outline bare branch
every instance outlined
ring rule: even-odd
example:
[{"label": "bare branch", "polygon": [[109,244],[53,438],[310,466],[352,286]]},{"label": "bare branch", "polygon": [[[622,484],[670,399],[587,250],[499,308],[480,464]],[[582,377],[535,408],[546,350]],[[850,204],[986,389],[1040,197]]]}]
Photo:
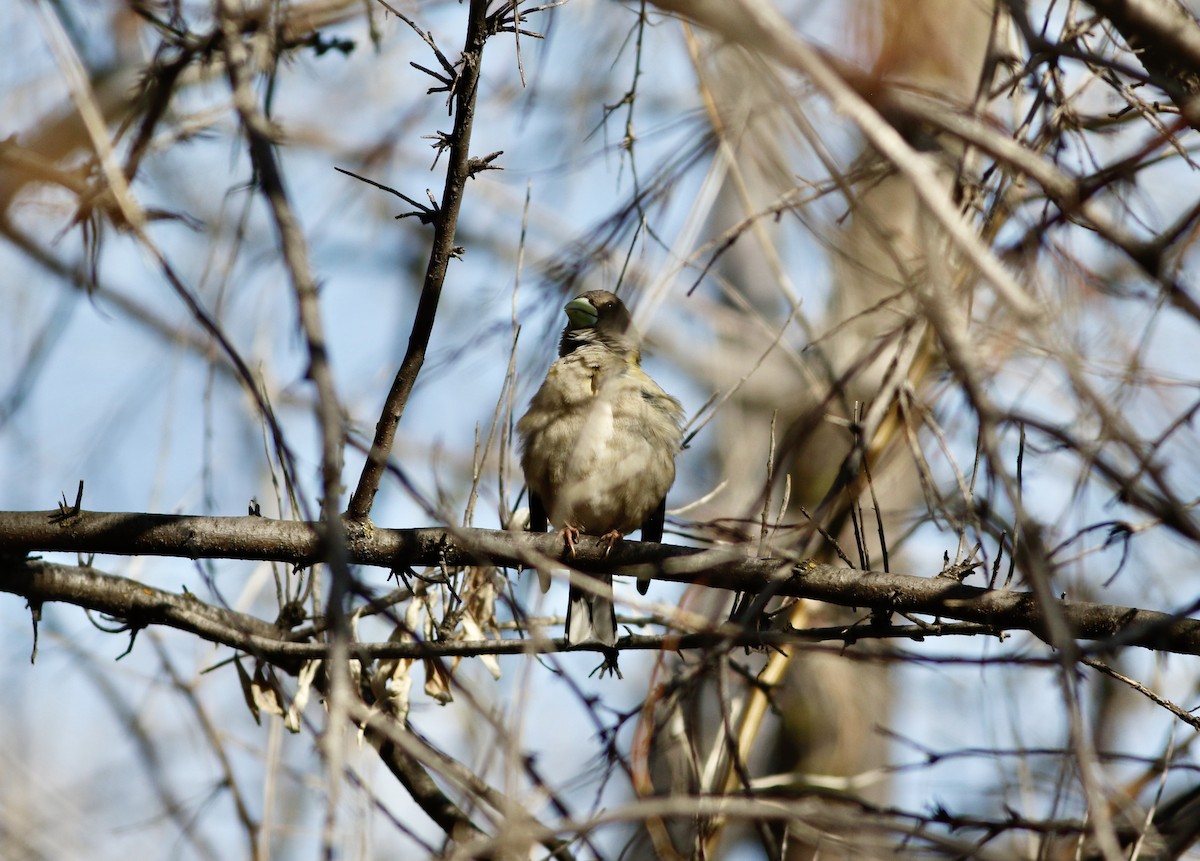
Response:
[{"label": "bare branch", "polygon": [[454,128],[450,135],[449,160],[444,187],[434,225],[435,231],[423,285],[406,352],[387,397],[376,430],[375,438],[346,513],[351,520],[362,520],[368,517],[408,399],[423,364],[449,262],[457,254],[454,240],[465,184],[473,172],[469,150],[484,44],[488,38],[487,17],[488,0],[471,0],[468,24],[460,67],[454,88]]},{"label": "bare branch", "polygon": [[[968,586],[950,578],[863,571],[798,559],[748,558],[739,547],[723,547],[710,550],[624,541],[611,548],[603,540],[582,535],[572,558],[557,535],[517,534],[495,530],[438,528],[394,530],[377,528],[348,535],[349,562],[386,567],[491,564],[506,566],[531,566],[550,561],[590,572],[603,571],[675,582],[700,583],[713,588],[814,599],[844,606],[935,616],[986,625],[995,630],[1027,630],[1046,637],[1049,617],[1061,619],[1074,638],[1102,641],[1102,649],[1131,646],[1200,655],[1200,620],[1186,618],[1195,608],[1172,613],[1061,599],[1044,608],[1031,593]],[[0,512],[0,545],[8,555],[46,551],[271,560],[306,566],[323,559],[324,545],[314,524],[254,517],[206,517],[82,511],[62,527],[49,521],[55,512]],[[7,581],[0,588],[24,594]]]}]

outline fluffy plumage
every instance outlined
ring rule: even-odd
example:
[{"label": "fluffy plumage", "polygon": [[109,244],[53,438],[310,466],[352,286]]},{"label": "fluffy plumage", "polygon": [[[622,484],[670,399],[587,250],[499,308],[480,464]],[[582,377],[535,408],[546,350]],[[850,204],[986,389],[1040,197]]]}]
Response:
[{"label": "fluffy plumage", "polygon": [[[560,338],[559,355],[517,426],[521,444],[521,463],[530,493],[531,531],[545,531],[547,521],[563,533],[569,547],[579,533],[607,537],[611,542],[641,527],[643,540],[661,541],[666,495],[675,478],[674,459],[681,445],[683,408],[641,369],[638,338],[627,309],[613,293],[598,290],[585,293],[565,305],[568,322]],[[617,636],[610,575],[597,579],[592,591],[572,585],[567,616],[567,640],[573,643],[592,642],[612,647]],[[648,582],[639,581],[639,591],[645,593]]]}]

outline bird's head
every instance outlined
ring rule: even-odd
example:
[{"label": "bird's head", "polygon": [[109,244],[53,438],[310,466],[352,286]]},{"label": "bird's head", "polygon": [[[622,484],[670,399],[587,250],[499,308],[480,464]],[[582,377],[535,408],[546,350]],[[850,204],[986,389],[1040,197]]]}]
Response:
[{"label": "bird's head", "polygon": [[559,355],[564,356],[587,344],[601,344],[621,353],[633,354],[635,360],[638,352],[638,336],[632,324],[630,312],[618,297],[609,291],[593,290],[580,295],[569,302],[564,309],[568,319],[560,341]]}]

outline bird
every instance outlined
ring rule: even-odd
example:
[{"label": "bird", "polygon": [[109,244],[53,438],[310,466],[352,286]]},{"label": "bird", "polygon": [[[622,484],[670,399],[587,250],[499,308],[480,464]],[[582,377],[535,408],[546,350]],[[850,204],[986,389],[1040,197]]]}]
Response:
[{"label": "bird", "polygon": [[[548,523],[561,532],[570,553],[580,533],[600,537],[612,544],[640,527],[643,541],[661,542],[664,525],[666,496],[675,479],[675,457],[682,447],[683,408],[678,400],[664,391],[641,367],[639,338],[628,309],[616,295],[606,290],[591,290],[569,301],[564,308],[568,320],[559,340],[558,356],[517,425],[523,472],[529,492],[531,532],[545,532]],[[569,644],[595,643],[604,649],[607,667],[615,671],[617,629],[612,597],[612,575],[601,575],[590,590],[571,583],[565,629]],[[650,581],[639,577],[638,591],[645,595]],[[548,589],[548,578],[542,579],[542,591]]]}]

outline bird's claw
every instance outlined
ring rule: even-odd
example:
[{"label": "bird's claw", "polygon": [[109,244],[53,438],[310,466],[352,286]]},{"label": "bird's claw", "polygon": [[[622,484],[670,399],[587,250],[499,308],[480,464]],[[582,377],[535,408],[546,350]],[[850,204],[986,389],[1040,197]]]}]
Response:
[{"label": "bird's claw", "polygon": [[605,549],[605,557],[609,554],[618,541],[622,540],[623,536],[619,530],[614,529],[601,536],[600,540],[607,545]]},{"label": "bird's claw", "polygon": [[569,554],[572,558],[576,556],[575,544],[580,534],[580,529],[570,526],[565,526],[562,531],[564,541]]},{"label": "bird's claw", "polygon": [[603,650],[604,661],[592,671],[589,676],[597,676],[602,679],[607,675],[611,675],[618,679],[624,678],[619,668],[618,661],[618,651],[614,648],[607,648]]}]

